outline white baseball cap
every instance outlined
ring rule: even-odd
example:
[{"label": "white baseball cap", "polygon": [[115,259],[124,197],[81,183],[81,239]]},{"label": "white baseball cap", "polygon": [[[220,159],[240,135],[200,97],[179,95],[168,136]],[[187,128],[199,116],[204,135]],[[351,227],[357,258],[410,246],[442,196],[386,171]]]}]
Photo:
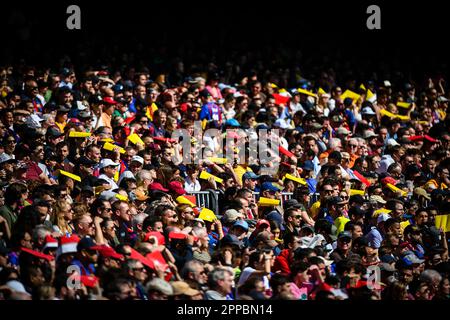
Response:
[{"label": "white baseball cap", "polygon": [[391,216],[389,214],[385,213],[381,213],[377,218],[377,224],[382,223],[380,222],[384,222],[391,218]]},{"label": "white baseball cap", "polygon": [[110,166],[119,166],[119,164],[115,162],[108,158],[104,159],[103,158],[100,162],[99,167],[100,169]]},{"label": "white baseball cap", "polygon": [[131,162],[135,161],[141,163],[143,166],[144,162],[144,159],[140,156],[136,155],[132,157]]}]

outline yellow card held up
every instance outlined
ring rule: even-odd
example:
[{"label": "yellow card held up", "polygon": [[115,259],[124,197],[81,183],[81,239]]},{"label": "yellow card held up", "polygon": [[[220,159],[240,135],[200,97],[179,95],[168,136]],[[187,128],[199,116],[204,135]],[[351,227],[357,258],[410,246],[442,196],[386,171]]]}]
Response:
[{"label": "yellow card held up", "polygon": [[358,87],[361,89],[365,91],[367,91],[365,86],[363,85],[365,84],[362,84]]},{"label": "yellow card held up", "polygon": [[374,94],[369,88],[367,91],[366,101],[374,102],[376,99],[376,94]]},{"label": "yellow card held up", "polygon": [[207,180],[211,177],[213,177],[216,182],[219,183],[223,183],[223,179],[222,179],[211,174],[205,171],[202,171],[200,174],[199,178],[202,179]]},{"label": "yellow card held up", "polygon": [[140,136],[135,133],[132,134],[128,137],[129,141],[136,145],[136,144],[140,144],[144,145],[144,143],[140,137]]},{"label": "yellow card held up", "polygon": [[300,93],[310,96],[318,98],[317,97],[317,95],[307,90],[300,88],[299,88],[296,90]]},{"label": "yellow card held up", "polygon": [[113,151],[115,148],[119,148],[119,152],[122,154],[124,154],[126,151],[122,147],[114,145],[108,142],[106,142],[103,147],[105,149],[109,151]]},{"label": "yellow card held up", "polygon": [[70,131],[69,133],[69,137],[74,138],[81,138],[90,137],[92,134],[88,132],[82,132]]},{"label": "yellow card held up", "polygon": [[128,201],[128,197],[124,196],[120,194],[116,194],[115,197],[120,200],[123,201]]},{"label": "yellow card held up", "polygon": [[326,94],[326,93],[323,89],[319,87],[318,92],[319,96],[320,95]]},{"label": "yellow card held up", "polygon": [[401,192],[402,196],[406,196],[407,194],[408,193],[404,191],[393,185],[389,183],[387,183],[387,186],[391,191],[396,192]]},{"label": "yellow card held up", "polygon": [[375,210],[373,214],[374,219],[375,218],[379,216],[381,214],[386,213],[384,214],[388,214],[393,211],[388,209],[383,208],[381,209]]},{"label": "yellow card held up", "polygon": [[380,114],[387,116],[391,118],[396,118],[394,117],[398,116],[384,109],[380,109]]},{"label": "yellow card held up", "polygon": [[397,118],[403,121],[409,121],[410,119],[410,117],[408,116],[400,115],[396,115]]},{"label": "yellow card held up", "polygon": [[290,174],[286,174],[285,177],[286,178],[290,180],[294,181],[303,185],[306,185],[307,184],[305,180],[305,179],[297,177],[294,176]]},{"label": "yellow card held up", "polygon": [[205,208],[204,208],[200,211],[199,218],[205,221],[213,222],[213,221],[217,219],[217,218],[213,211],[209,209]]},{"label": "yellow card held up", "polygon": [[342,101],[343,100],[348,97],[349,98],[350,98],[354,101],[358,100],[360,97],[360,95],[350,90],[346,90],[341,96]]},{"label": "yellow card held up", "polygon": [[60,170],[60,172],[61,174],[70,178],[76,181],[81,182],[81,177],[79,176],[66,171]]},{"label": "yellow card held up", "polygon": [[280,200],[276,199],[271,199],[263,197],[260,197],[258,204],[260,206],[276,206],[280,204]]},{"label": "yellow card held up", "polygon": [[450,232],[450,214],[446,214],[448,215],[436,215],[435,220],[435,227],[439,229],[441,228],[445,231],[443,232]]},{"label": "yellow card held up", "polygon": [[354,189],[350,189],[349,196],[358,195],[362,195],[362,197],[365,193],[365,191],[361,190]]},{"label": "yellow card held up", "polygon": [[401,102],[397,102],[397,104],[396,104],[398,107],[407,108],[407,109],[411,107],[411,103]]},{"label": "yellow card held up", "polygon": [[190,207],[195,207],[195,206],[190,200],[183,196],[180,196],[176,198],[177,203],[182,204],[186,204],[192,206]]},{"label": "yellow card held up", "polygon": [[226,164],[228,162],[227,158],[221,158],[213,157],[209,157],[208,160],[216,164]]}]

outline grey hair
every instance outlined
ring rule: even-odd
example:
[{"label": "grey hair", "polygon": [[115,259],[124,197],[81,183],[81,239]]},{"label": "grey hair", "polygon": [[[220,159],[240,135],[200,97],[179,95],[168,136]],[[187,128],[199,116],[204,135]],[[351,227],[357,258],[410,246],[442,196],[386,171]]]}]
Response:
[{"label": "grey hair", "polygon": [[39,239],[45,239],[46,236],[51,234],[51,230],[44,225],[39,225],[34,228],[32,237],[34,242],[38,242]]},{"label": "grey hair", "polygon": [[145,219],[148,215],[145,213],[140,213],[138,214],[133,216],[132,220],[132,224],[134,228],[137,227],[138,224],[140,224],[142,225]]},{"label": "grey hair", "polygon": [[340,143],[342,146],[342,142],[340,138],[330,138],[329,142],[328,143],[328,148],[331,149],[335,149]]},{"label": "grey hair", "polygon": [[144,179],[148,177],[149,179],[151,176],[151,174],[149,170],[140,170],[136,175],[136,179],[138,184],[139,184],[144,181]]},{"label": "grey hair", "polygon": [[233,276],[233,271],[228,268],[215,268],[208,276],[208,282],[211,288],[212,287],[213,288],[217,286],[218,281],[223,280],[225,279],[226,275],[227,274],[231,276]]},{"label": "grey hair", "polygon": [[191,260],[186,263],[185,264],[180,274],[183,279],[187,279],[189,273],[194,272],[196,271],[196,267],[201,266],[203,266],[203,263],[197,260]]},{"label": "grey hair", "polygon": [[436,283],[440,283],[442,279],[442,276],[436,270],[430,269],[426,269],[428,270],[424,270],[420,275],[419,280],[427,282],[431,284]]}]

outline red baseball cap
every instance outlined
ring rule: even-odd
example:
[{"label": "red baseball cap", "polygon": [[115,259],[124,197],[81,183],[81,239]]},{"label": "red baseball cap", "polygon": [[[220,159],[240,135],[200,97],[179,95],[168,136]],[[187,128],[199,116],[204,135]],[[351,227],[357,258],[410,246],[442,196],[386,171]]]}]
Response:
[{"label": "red baseball cap", "polygon": [[395,178],[390,177],[386,177],[384,178],[380,181],[384,184],[385,184],[389,183],[395,186],[397,184],[397,180],[393,179]]},{"label": "red baseball cap", "polygon": [[113,99],[114,98],[109,97],[104,97],[103,100],[103,102],[108,103],[106,104],[115,105],[119,103],[117,102]]},{"label": "red baseball cap", "polygon": [[147,233],[146,233],[144,238],[144,242],[148,242],[151,238],[156,238],[157,244],[158,245],[164,245],[165,243],[165,239],[163,235],[159,232],[155,231],[151,231]]},{"label": "red baseball cap", "polygon": [[118,253],[112,248],[104,245],[99,248],[98,251],[102,257],[109,258],[120,259],[120,260],[124,259],[124,256]]},{"label": "red baseball cap", "polygon": [[55,258],[51,255],[48,255],[34,250],[23,247],[21,249],[22,252],[25,252],[34,256],[38,258],[45,259],[49,261],[55,260],[53,259]]},{"label": "red baseball cap", "polygon": [[158,190],[160,191],[167,192],[170,190],[165,188],[161,184],[157,182],[153,182],[153,183],[149,185],[149,189],[152,190]]},{"label": "red baseball cap", "polygon": [[187,235],[185,233],[172,231],[172,232],[169,233],[169,239],[177,239],[182,240],[187,238]]},{"label": "red baseball cap", "polygon": [[183,195],[187,193],[185,189],[183,187],[181,182],[177,181],[173,181],[169,183],[169,190],[175,193],[179,196]]}]

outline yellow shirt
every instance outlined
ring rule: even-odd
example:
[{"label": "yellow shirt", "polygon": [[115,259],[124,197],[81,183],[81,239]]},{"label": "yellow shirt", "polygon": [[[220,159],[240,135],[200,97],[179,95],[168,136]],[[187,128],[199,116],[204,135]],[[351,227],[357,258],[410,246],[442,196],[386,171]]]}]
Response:
[{"label": "yellow shirt", "polygon": [[345,217],[341,216],[337,218],[336,218],[334,223],[337,229],[337,234],[338,234],[343,231],[344,231],[344,228],[347,222],[351,220]]},{"label": "yellow shirt", "polygon": [[65,130],[66,123],[61,123],[55,122],[55,123],[59,129],[61,133],[64,133],[64,128]]},{"label": "yellow shirt", "polygon": [[316,219],[316,218],[318,215],[320,208],[321,205],[320,200],[319,200],[312,204],[310,208],[311,216],[312,219]]}]

